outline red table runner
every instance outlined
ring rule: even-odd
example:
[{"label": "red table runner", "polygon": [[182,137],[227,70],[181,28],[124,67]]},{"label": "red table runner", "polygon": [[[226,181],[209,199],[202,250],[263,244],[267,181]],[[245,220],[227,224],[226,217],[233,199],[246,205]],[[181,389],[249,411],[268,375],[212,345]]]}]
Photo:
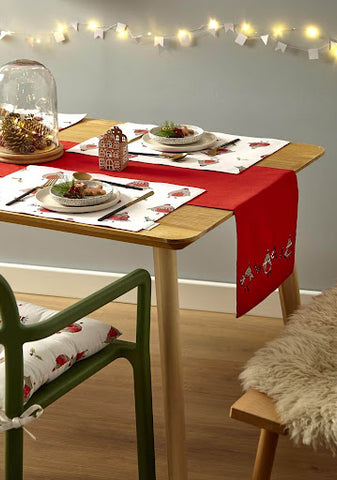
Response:
[{"label": "red table runner", "polygon": [[[270,294],[292,273],[294,265],[297,216],[298,192],[296,175],[294,171],[274,168],[253,166],[238,175],[206,171],[201,171],[149,164],[130,161],[128,168],[121,172],[100,171],[97,157],[65,152],[62,158],[41,165],[64,169],[94,173],[102,173],[117,177],[124,177],[150,181],[188,185],[205,189],[207,191],[188,203],[194,205],[231,210],[235,213],[237,234],[237,317],[245,314]],[[24,168],[22,166],[0,163],[0,177]],[[62,142],[65,149],[75,146],[74,142]]]}]

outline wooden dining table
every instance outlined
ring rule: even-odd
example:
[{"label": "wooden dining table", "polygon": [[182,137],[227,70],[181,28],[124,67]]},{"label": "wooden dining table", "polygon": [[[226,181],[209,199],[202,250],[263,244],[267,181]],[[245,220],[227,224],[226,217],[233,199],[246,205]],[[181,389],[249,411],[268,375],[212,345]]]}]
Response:
[{"label": "wooden dining table", "polygon": [[[10,212],[0,211],[0,221],[40,228],[96,237],[152,247],[153,251],[154,266],[157,300],[162,377],[166,431],[169,480],[187,480],[188,476],[187,460],[185,444],[185,415],[184,411],[183,370],[179,330],[179,308],[177,259],[176,252],[187,247],[233,216],[233,211],[189,205],[184,205],[161,219],[155,229],[131,232],[100,226],[89,225]],[[299,172],[324,154],[324,148],[316,145],[290,143],[285,147],[261,161],[256,165],[284,169],[290,169]],[[59,138],[66,141],[81,142],[105,132],[113,125],[119,122],[86,118],[79,123],[60,132]],[[297,276],[295,269],[289,278],[279,286],[280,301],[284,320],[300,302]]]}]

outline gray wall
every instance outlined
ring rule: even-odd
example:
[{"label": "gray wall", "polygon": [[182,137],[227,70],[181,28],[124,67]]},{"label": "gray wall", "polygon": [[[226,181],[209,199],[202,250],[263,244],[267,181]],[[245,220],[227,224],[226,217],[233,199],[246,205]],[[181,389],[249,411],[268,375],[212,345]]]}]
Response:
[{"label": "gray wall", "polygon": [[[272,45],[266,47],[259,41],[254,46],[241,47],[235,44],[233,34],[221,32],[218,39],[204,35],[193,48],[173,48],[159,53],[155,47],[117,39],[112,33],[108,33],[105,40],[95,40],[82,26],[79,33],[72,32],[68,43],[32,48],[24,42],[25,35],[53,31],[58,21],[69,23],[76,20],[84,23],[93,18],[104,25],[110,25],[118,21],[129,24],[135,34],[150,31],[163,34],[176,32],[178,28],[200,26],[213,16],[224,22],[238,22],[246,18],[258,28],[269,28],[278,20],[295,27],[305,26],[308,22],[316,24],[337,38],[337,1],[281,0],[225,0],[153,1],[69,0],[39,1],[1,0],[1,28],[23,33],[0,43],[0,64],[18,58],[33,58],[48,66],[55,76],[58,88],[59,111],[67,113],[87,112],[89,116],[126,121],[159,123],[167,119],[197,124],[207,129],[253,136],[272,137],[322,145],[327,149],[324,157],[298,175],[300,196],[297,256],[301,288],[320,290],[332,284],[336,278],[336,176],[337,172],[336,145],[336,111],[337,63],[324,60],[309,61],[305,52],[274,52]],[[152,255],[150,249],[54,232],[49,232],[1,223],[0,261],[7,262],[125,272],[136,266],[144,266],[152,270]],[[231,220],[179,254],[179,275],[185,278],[235,282],[235,223]],[[298,35],[284,40],[294,40],[307,49],[313,44]]]}]

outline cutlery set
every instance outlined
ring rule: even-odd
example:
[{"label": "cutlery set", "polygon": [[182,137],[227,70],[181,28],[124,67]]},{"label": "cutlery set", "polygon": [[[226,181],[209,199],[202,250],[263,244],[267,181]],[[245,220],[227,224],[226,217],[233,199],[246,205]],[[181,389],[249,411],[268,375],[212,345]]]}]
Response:
[{"label": "cutlery set", "polygon": [[[56,183],[59,178],[58,176],[53,176],[48,179],[44,184],[36,186],[30,189],[19,196],[6,203],[6,206],[10,206],[15,203],[20,201],[29,195],[36,192],[36,191],[44,188],[51,187],[56,184]],[[131,201],[108,213],[98,219],[98,221],[102,221],[108,218],[112,215],[119,212],[128,207],[153,195],[155,193],[151,190],[145,194]],[[128,188],[138,190],[143,190],[143,188],[135,186],[122,184],[98,179],[97,181],[124,188]],[[86,175],[86,180],[92,179],[91,175],[83,172],[75,172],[78,173],[83,173],[83,176]]]},{"label": "cutlery set", "polygon": [[[138,153],[134,152],[134,154],[138,154],[143,156],[151,156],[168,159],[178,162],[184,160],[189,153],[188,152],[184,152],[175,154],[165,153],[150,153],[144,152]],[[241,138],[237,138],[230,141],[222,143],[213,148],[203,151],[202,152],[209,156],[215,156],[219,151],[222,148],[236,144],[240,139]],[[129,143],[133,141],[132,139]]]}]

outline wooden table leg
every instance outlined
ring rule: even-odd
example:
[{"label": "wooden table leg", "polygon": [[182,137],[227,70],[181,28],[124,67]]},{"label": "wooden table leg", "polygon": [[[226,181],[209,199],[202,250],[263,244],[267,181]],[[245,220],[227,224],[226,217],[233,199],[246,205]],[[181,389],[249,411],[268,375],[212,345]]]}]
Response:
[{"label": "wooden table leg", "polygon": [[296,264],[295,263],[293,273],[283,282],[279,288],[279,294],[282,312],[283,319],[284,323],[287,323],[288,318],[300,305],[300,298],[299,285],[298,281]]},{"label": "wooden table leg", "polygon": [[176,251],[162,248],[154,248],[153,252],[156,283],[157,304],[160,348],[164,403],[167,441],[168,467],[169,480],[187,480],[187,462],[185,440],[185,418],[181,353],[179,329],[179,310],[177,264]]}]

